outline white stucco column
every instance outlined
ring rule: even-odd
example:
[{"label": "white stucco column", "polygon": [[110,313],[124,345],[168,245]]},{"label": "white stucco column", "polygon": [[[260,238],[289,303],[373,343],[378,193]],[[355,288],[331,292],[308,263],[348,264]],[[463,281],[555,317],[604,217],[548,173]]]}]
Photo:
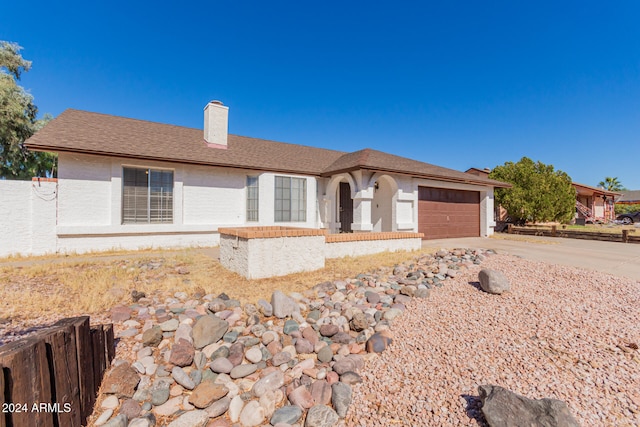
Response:
[{"label": "white stucco column", "polygon": [[373,231],[372,216],[372,202],[374,194],[372,188],[367,188],[357,193],[353,200],[353,216],[352,231]]},{"label": "white stucco column", "polygon": [[496,224],[494,217],[494,202],[493,193],[492,189],[487,191],[480,191],[480,235],[483,237],[487,237],[491,236],[494,232],[494,228]]},{"label": "white stucco column", "polygon": [[331,200],[331,198],[326,196],[322,196],[318,198],[320,223],[319,224],[320,228],[328,228],[332,233],[336,226],[335,222],[332,217],[330,208],[335,202],[335,200]]}]

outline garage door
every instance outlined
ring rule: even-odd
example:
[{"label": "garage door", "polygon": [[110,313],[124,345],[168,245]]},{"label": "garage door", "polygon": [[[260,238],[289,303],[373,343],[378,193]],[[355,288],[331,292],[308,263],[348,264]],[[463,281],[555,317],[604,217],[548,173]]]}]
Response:
[{"label": "garage door", "polygon": [[426,239],[465,237],[480,237],[480,197],[479,192],[425,187],[419,187],[419,202],[418,210],[419,232],[424,233]]}]

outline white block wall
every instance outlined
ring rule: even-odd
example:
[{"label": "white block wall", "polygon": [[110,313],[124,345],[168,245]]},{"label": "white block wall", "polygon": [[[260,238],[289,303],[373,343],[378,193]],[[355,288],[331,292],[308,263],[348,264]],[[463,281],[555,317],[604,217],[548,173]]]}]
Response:
[{"label": "white block wall", "polygon": [[[15,253],[36,254],[60,252],[82,252],[118,249],[132,249],[166,247],[215,246],[221,242],[217,227],[271,225],[313,228],[328,227],[334,230],[336,223],[330,212],[337,210],[335,194],[325,194],[326,178],[319,187],[318,178],[225,168],[195,166],[153,161],[124,159],[101,156],[60,153],[58,184],[41,182],[39,187],[34,187],[31,181],[0,181],[0,229],[4,233],[0,242],[0,257]],[[394,191],[382,181],[377,195],[373,186],[376,179],[358,172],[352,182],[355,186],[354,216],[355,230],[418,231],[418,185],[479,191],[481,198],[481,236],[490,236],[493,232],[493,189],[477,185],[449,183],[394,175]],[[122,224],[122,171],[124,166],[169,169],[174,171],[174,220],[172,224]],[[307,180],[307,217],[305,222],[275,222],[274,203],[275,175],[302,177]],[[248,175],[259,176],[259,222],[246,222],[246,179]],[[382,195],[386,199],[391,196],[391,206],[383,206]]]},{"label": "white block wall", "polygon": [[[275,176],[300,176],[251,171],[238,169],[176,164],[164,162],[124,159],[99,156],[59,153],[59,213],[56,231],[58,241],[57,248],[60,252],[81,252],[120,249],[134,249],[162,247],[217,246],[220,242],[217,227],[267,225],[275,225],[316,228],[318,224],[316,200],[317,184],[315,177],[304,177],[307,181],[307,220],[303,222],[275,222],[274,203]],[[141,167],[173,170],[174,174],[174,220],[172,224],[122,224],[122,167]],[[259,222],[246,222],[246,179],[248,175],[259,176]]]},{"label": "white block wall", "polygon": [[324,268],[325,262],[324,252],[325,236],[276,237],[272,238],[253,238],[249,239],[223,234],[220,241],[220,262],[226,268],[250,279],[255,279],[287,275],[298,272],[311,271]]},{"label": "white block wall", "polygon": [[422,242],[421,238],[410,238],[406,239],[370,240],[363,241],[339,242],[326,243],[325,248],[325,256],[327,259],[332,258],[339,258],[349,256],[353,257],[379,253],[384,252],[411,251],[421,249]]},{"label": "white block wall", "polygon": [[57,182],[41,182],[0,180],[0,257],[5,257],[11,255],[38,255],[56,252],[56,238],[55,234],[56,214],[56,204]]}]

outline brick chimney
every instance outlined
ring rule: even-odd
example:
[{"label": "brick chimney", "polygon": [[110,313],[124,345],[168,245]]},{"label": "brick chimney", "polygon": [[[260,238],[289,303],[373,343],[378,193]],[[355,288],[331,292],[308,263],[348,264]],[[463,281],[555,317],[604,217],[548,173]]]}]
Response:
[{"label": "brick chimney", "polygon": [[228,126],[228,107],[223,105],[220,101],[215,100],[208,103],[204,109],[204,140],[209,144],[223,148],[227,148]]}]

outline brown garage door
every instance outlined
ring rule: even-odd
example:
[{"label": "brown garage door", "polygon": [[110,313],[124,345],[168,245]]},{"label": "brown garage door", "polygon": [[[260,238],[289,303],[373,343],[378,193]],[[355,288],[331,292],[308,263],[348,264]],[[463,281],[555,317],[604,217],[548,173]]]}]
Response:
[{"label": "brown garage door", "polygon": [[424,233],[426,239],[465,237],[476,237],[480,235],[480,197],[479,192],[425,187],[419,187],[419,203],[418,210],[419,232]]}]

